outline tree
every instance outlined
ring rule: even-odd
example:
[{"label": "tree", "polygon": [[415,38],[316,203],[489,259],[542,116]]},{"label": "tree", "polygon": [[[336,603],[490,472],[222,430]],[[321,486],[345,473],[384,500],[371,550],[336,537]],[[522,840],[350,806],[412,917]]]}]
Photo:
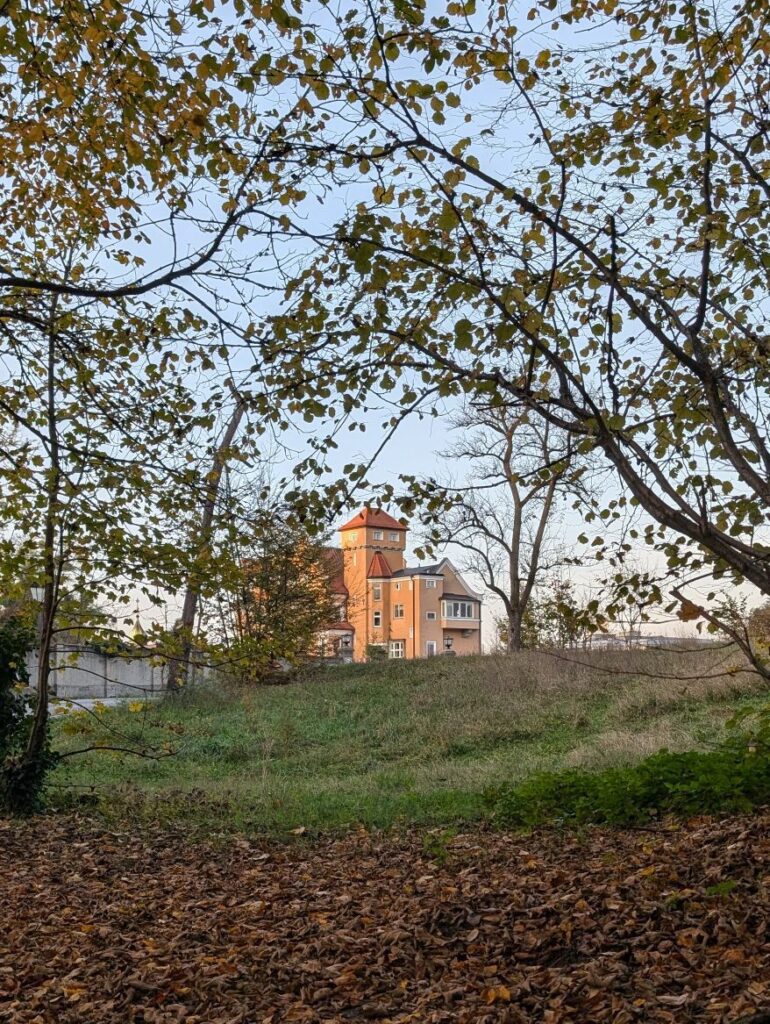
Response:
[{"label": "tree", "polygon": [[593,623],[592,608],[583,606],[576,597],[575,588],[571,580],[557,577],[551,580],[546,594],[541,602],[538,609],[541,623],[541,629],[549,646],[561,648],[572,648],[585,645],[590,639]]},{"label": "tree", "polygon": [[[523,616],[521,633],[522,637],[522,650],[536,650],[546,646],[539,613],[537,595],[532,595],[528,603]],[[504,614],[495,617],[494,622],[496,641],[496,650],[500,653],[510,652],[509,633],[509,623],[508,616]]]},{"label": "tree", "polygon": [[450,483],[432,480],[415,490],[425,498],[421,520],[430,530],[431,547],[451,544],[464,552],[464,568],[480,578],[503,604],[506,618],[506,649],[516,652],[526,645],[523,631],[528,605],[539,581],[565,559],[564,553],[553,548],[552,527],[566,493],[580,489],[584,467],[576,465],[571,438],[519,406],[476,404],[466,406],[453,420],[454,429],[462,438],[440,456],[440,460],[461,465],[466,482]]},{"label": "tree", "polygon": [[288,509],[272,507],[264,514],[261,527],[240,548],[237,556],[239,588],[221,593],[208,615],[219,622],[213,631],[219,641],[220,659],[243,682],[259,681],[271,666],[281,660],[297,665],[315,653],[319,631],[335,619],[336,606],[331,588],[330,568],[322,539],[311,536],[290,514]]},{"label": "tree", "polygon": [[[293,157],[312,136],[312,108],[300,91],[276,88],[287,75],[294,34],[302,23],[278,0],[267,7],[238,0],[231,6],[198,0],[154,0],[131,6],[107,0],[73,0],[60,10],[36,3],[7,5],[0,31],[0,91],[10,113],[0,121],[0,144],[7,160],[3,183],[0,303],[6,324],[35,321],[28,304],[37,297],[59,295],[136,306],[143,295],[159,305],[177,287],[190,305],[231,327],[240,296],[222,285],[225,273],[243,289],[259,286],[261,259],[282,236],[276,217],[285,203],[301,201],[302,161]],[[61,274],[60,254],[72,250],[78,254],[68,275]],[[240,261],[234,250],[248,235],[253,243]]]},{"label": "tree", "polygon": [[763,604],[753,609],[746,620],[745,615],[737,617],[742,621],[746,621],[746,631],[747,639],[751,644],[756,656],[766,662],[770,653],[770,602],[764,602]]},{"label": "tree", "polygon": [[[298,21],[278,2],[255,9],[239,0],[230,9],[197,0],[153,0],[141,5],[76,0],[61,7],[35,3],[6,5],[0,31],[0,87],[5,115],[0,121],[4,171],[0,194],[0,358],[0,459],[2,574],[43,590],[34,712],[17,769],[23,792],[40,788],[47,763],[50,654],[65,606],[131,602],[137,589],[155,601],[186,586],[191,597],[206,587],[215,586],[224,564],[205,537],[218,531],[210,507],[217,497],[208,473],[217,445],[219,413],[229,398],[233,347],[249,350],[265,272],[280,264],[281,212],[288,202],[299,202],[311,160],[290,158],[312,134],[312,108],[301,106],[302,90],[277,91],[272,56],[285,61]],[[239,384],[256,381],[250,404],[259,410],[241,439],[239,458],[255,457],[254,436],[285,419],[281,391],[263,383],[261,354],[255,348],[237,375]]]},{"label": "tree", "polygon": [[[617,473],[622,490],[605,509],[609,521],[630,503],[640,505],[653,520],[641,538],[660,550],[683,581],[708,573],[770,594],[768,394],[770,352],[764,324],[770,262],[770,91],[767,40],[770,12],[765,4],[627,2],[540,0],[529,13],[539,39],[513,21],[510,5],[453,4],[431,17],[422,3],[346,5],[334,67],[335,96],[348,107],[348,135],[335,151],[372,189],[327,237],[326,260],[315,259],[293,289],[294,307],[280,328],[301,338],[319,380],[334,380],[353,397],[366,386],[393,396],[405,410],[440,395],[474,394],[522,403],[574,436],[580,452],[600,451]],[[687,599],[682,582],[669,590],[677,602]]]},{"label": "tree", "polygon": [[236,394],[234,407],[220,441],[215,451],[211,469],[204,482],[200,521],[196,524],[197,550],[195,561],[187,580],[181,618],[178,631],[181,637],[181,652],[171,660],[166,687],[171,693],[178,690],[186,683],[192,647],[192,636],[203,580],[211,561],[215,516],[222,477],[240,425],[246,410],[244,396]]},{"label": "tree", "polygon": [[[525,610],[522,623],[523,646],[529,649],[569,649],[588,646],[598,625],[596,601],[581,602],[576,595],[574,584],[570,579],[555,575],[547,579],[530,597]],[[509,626],[507,617],[500,617],[496,623],[499,642],[504,649],[510,650],[508,634]]]},{"label": "tree", "polygon": [[0,509],[0,531],[4,538],[2,576],[22,592],[40,588],[38,658],[34,708],[24,746],[14,768],[18,789],[33,799],[48,766],[49,681],[55,636],[77,629],[80,634],[114,631],[108,616],[96,612],[85,625],[80,612],[105,604],[128,604],[137,588],[156,601],[156,589],[176,590],[191,552],[183,531],[190,517],[191,496],[196,495],[195,444],[179,445],[186,432],[198,432],[204,439],[212,414],[193,400],[184,373],[168,366],[162,374],[137,343],[157,321],[135,321],[105,327],[90,305],[76,310],[65,297],[55,296],[41,307],[38,324],[18,325],[4,337],[12,371],[0,386],[0,417],[15,424],[27,445],[24,461],[2,458],[0,470],[4,500]]}]

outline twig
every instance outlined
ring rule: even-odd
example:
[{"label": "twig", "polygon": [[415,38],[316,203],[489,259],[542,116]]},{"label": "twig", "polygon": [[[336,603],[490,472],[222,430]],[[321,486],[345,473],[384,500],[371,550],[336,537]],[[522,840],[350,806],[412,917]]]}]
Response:
[{"label": "twig", "polygon": [[58,755],[59,760],[69,757],[97,751],[106,751],[121,752],[148,759],[159,760],[175,755],[177,751],[168,751],[160,753],[153,753],[148,751],[125,747],[98,745],[87,747],[65,752]]}]

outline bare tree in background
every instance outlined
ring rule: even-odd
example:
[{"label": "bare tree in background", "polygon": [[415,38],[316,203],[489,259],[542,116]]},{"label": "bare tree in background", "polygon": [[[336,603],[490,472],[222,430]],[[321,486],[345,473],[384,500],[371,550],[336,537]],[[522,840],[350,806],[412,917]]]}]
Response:
[{"label": "bare tree in background", "polygon": [[197,526],[199,541],[196,557],[187,579],[181,618],[177,631],[181,639],[181,652],[170,664],[167,685],[168,692],[178,692],[188,680],[193,644],[193,635],[196,616],[199,612],[201,584],[211,553],[215,516],[223,472],[237,436],[240,425],[246,410],[246,401],[229,379],[227,383],[235,401],[222,437],[215,450],[211,467],[204,482],[199,522]]},{"label": "bare tree in background", "polygon": [[537,582],[565,561],[564,553],[554,542],[552,528],[567,494],[581,488],[585,466],[576,462],[573,439],[546,422],[538,419],[522,407],[470,404],[452,422],[461,439],[440,456],[460,468],[466,483],[431,481],[421,489],[425,499],[421,522],[430,529],[430,547],[434,548],[451,543],[464,551],[463,569],[477,575],[503,603],[506,622],[505,634],[508,651],[520,650],[525,644],[521,628]]}]

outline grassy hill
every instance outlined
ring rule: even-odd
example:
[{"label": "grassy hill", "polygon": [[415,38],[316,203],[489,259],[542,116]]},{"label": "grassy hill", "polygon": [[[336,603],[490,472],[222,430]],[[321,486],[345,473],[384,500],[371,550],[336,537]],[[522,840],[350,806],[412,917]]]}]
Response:
[{"label": "grassy hill", "polygon": [[443,824],[480,817],[484,812],[483,790],[501,782],[524,779],[536,771],[632,763],[663,747],[678,751],[717,743],[736,709],[760,703],[762,686],[757,678],[742,670],[742,659],[728,648],[694,651],[645,650],[436,659],[317,669],[289,685],[246,690],[202,689],[135,710],[109,710],[99,717],[81,713],[56,722],[57,744],[75,750],[97,742],[157,749],[164,745],[174,753],[159,760],[103,751],[66,759],[54,775],[54,792],[61,802],[84,796],[110,818],[199,823],[207,828],[279,831],[412,822]]}]

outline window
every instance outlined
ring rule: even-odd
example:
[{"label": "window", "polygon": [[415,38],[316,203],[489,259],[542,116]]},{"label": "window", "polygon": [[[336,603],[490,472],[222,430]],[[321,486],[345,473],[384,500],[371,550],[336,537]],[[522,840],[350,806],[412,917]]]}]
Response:
[{"label": "window", "polygon": [[382,623],[382,614],[379,610],[373,612],[373,627],[380,627]]},{"label": "window", "polygon": [[374,530],[373,533],[373,539],[376,540],[383,540],[383,531],[381,530]]},{"label": "window", "polygon": [[436,641],[426,641],[426,656],[430,657],[437,655],[437,645]]},{"label": "window", "polygon": [[390,641],[390,658],[395,659],[403,659],[405,656],[405,641],[403,640]]},{"label": "window", "polygon": [[404,618],[404,604],[394,604],[393,617],[395,618]]},{"label": "window", "polygon": [[427,611],[426,614],[426,619],[429,621],[435,621],[437,617],[437,613],[434,611]]},{"label": "window", "polygon": [[433,579],[425,579],[425,587],[428,589],[435,589],[437,585],[437,580]]},{"label": "window", "polygon": [[392,542],[398,542],[399,538],[399,535],[397,531],[390,531],[389,534],[389,540]]},{"label": "window", "polygon": [[401,584],[400,582],[396,582],[394,586],[394,587],[396,591],[400,591],[401,589]]},{"label": "window", "polygon": [[382,586],[379,584],[375,584],[373,587],[373,600],[378,601],[382,600]]},{"label": "window", "polygon": [[350,544],[354,544],[357,540],[357,532],[355,531],[350,531],[348,535]]},{"label": "window", "polygon": [[469,601],[442,601],[442,614],[445,619],[476,619],[474,604]]},{"label": "window", "polygon": [[447,650],[451,650],[453,646],[453,637],[444,637],[444,648]]}]

